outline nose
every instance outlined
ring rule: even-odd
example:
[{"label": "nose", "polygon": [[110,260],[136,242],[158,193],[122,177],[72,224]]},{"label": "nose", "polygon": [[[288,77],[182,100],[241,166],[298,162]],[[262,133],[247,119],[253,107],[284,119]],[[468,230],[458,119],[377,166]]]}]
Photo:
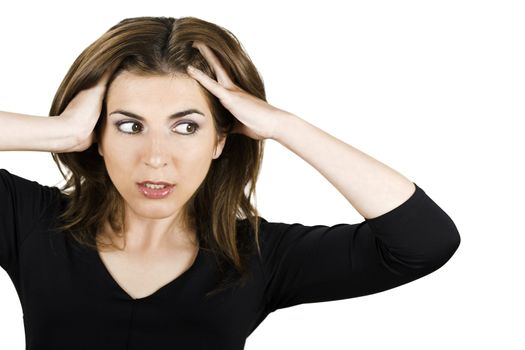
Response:
[{"label": "nose", "polygon": [[169,154],[168,149],[168,145],[162,141],[162,137],[154,136],[156,137],[152,137],[148,144],[145,156],[145,161],[146,165],[156,168],[162,167],[167,165],[167,162]]}]

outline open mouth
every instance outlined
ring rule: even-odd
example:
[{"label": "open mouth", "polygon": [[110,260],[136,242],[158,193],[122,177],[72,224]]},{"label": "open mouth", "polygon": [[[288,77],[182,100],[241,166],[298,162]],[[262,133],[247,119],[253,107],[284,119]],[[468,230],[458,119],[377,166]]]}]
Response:
[{"label": "open mouth", "polygon": [[175,186],[176,185],[158,185],[147,183],[139,183],[141,184],[137,184],[140,192],[145,196],[148,198],[156,199],[163,198],[167,197],[172,191]]}]

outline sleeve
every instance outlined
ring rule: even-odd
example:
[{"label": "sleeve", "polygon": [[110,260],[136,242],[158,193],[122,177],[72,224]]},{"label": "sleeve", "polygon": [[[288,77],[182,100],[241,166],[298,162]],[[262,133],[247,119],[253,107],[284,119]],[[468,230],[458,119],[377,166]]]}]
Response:
[{"label": "sleeve", "polygon": [[346,224],[305,226],[298,223],[269,222],[261,217],[261,264],[265,278],[265,299],[267,312],[300,304],[345,299],[367,295],[387,290],[420,278],[438,269],[447,262],[459,247],[460,237],[456,226],[447,214],[420,188],[414,183],[416,189],[409,199],[397,207],[377,217],[355,224]]},{"label": "sleeve", "polygon": [[58,188],[45,186],[33,181],[15,175],[4,169],[0,169],[0,266],[13,278],[17,275],[19,262],[19,253],[24,241],[33,230],[46,209],[50,204],[54,194],[59,190]]}]

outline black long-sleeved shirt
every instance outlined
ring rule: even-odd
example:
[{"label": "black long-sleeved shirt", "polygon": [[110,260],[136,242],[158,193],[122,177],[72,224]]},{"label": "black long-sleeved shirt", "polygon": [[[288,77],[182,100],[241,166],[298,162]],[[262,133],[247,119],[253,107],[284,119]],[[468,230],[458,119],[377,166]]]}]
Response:
[{"label": "black long-sleeved shirt", "polygon": [[52,228],[49,219],[57,216],[60,206],[50,204],[61,194],[59,188],[45,186],[0,169],[0,266],[9,274],[22,304],[27,350],[68,349],[110,350],[129,349],[195,349],[232,350],[243,349],[246,339],[268,314],[276,310],[300,304],[345,299],[381,292],[409,282],[435,271],[448,261],[460,245],[460,237],[455,225],[448,215],[418,186],[410,198],[394,209],[378,217],[354,224],[321,225],[307,226],[297,223],[268,222],[261,217],[260,230],[262,256],[255,255],[249,265],[254,277],[241,288],[228,289],[205,300],[204,294],[216,280],[217,272],[207,251],[200,250],[192,266],[178,277],[147,297],[133,299],[116,283],[103,263],[97,251],[80,246]]}]

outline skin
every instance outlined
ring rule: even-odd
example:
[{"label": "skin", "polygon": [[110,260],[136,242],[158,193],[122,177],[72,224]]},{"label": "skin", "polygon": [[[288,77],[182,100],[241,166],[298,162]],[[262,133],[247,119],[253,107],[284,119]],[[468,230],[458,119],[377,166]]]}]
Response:
[{"label": "skin", "polygon": [[[98,145],[99,154],[103,157],[109,175],[114,185],[125,200],[126,224],[129,229],[124,233],[126,237],[126,250],[130,252],[149,253],[175,246],[184,246],[196,244],[196,236],[195,232],[185,230],[178,217],[181,209],[204,180],[213,160],[219,157],[222,152],[226,139],[226,135],[218,136],[214,127],[211,112],[205,100],[202,89],[197,80],[185,75],[140,76],[124,71],[116,78],[108,89],[107,102],[108,117]],[[136,183],[144,180],[165,181],[176,185],[171,194],[164,199],[149,199],[139,191]],[[166,119],[170,114],[192,108],[203,112],[205,116],[195,113],[172,120]],[[141,121],[119,113],[111,113],[118,109],[128,111],[144,117],[147,121]],[[130,121],[126,124],[114,125],[117,121]],[[118,239],[112,236],[113,240],[118,242]]]},{"label": "skin", "polygon": [[[127,72],[121,73],[108,88],[107,103],[108,118],[99,141],[99,153],[103,158],[110,177],[125,202],[127,227],[125,252],[132,256],[155,256],[175,249],[193,247],[197,245],[196,233],[185,229],[178,216],[183,206],[203,181],[213,160],[220,157],[227,135],[216,135],[210,110],[202,93],[206,90],[216,96],[225,107],[238,119],[231,133],[243,134],[255,140],[273,138],[274,132],[290,114],[246,92],[232,81],[211,49],[199,42],[194,42],[193,47],[197,48],[217,75],[217,81],[196,70],[188,70],[187,75],[143,77]],[[163,181],[177,184],[173,192],[165,199],[148,199],[138,191],[136,183],[144,180]],[[166,119],[168,115],[191,108],[201,110],[206,115],[192,114],[171,122]],[[122,240],[112,232],[107,224],[101,238],[123,247]],[[145,118],[145,123],[121,114],[112,114],[117,108],[135,113]],[[191,126],[182,122],[195,121],[199,126],[195,135],[184,135],[195,131]],[[134,121],[140,124],[127,123],[118,127],[113,124],[119,120]],[[125,131],[137,134],[124,134]]]}]

